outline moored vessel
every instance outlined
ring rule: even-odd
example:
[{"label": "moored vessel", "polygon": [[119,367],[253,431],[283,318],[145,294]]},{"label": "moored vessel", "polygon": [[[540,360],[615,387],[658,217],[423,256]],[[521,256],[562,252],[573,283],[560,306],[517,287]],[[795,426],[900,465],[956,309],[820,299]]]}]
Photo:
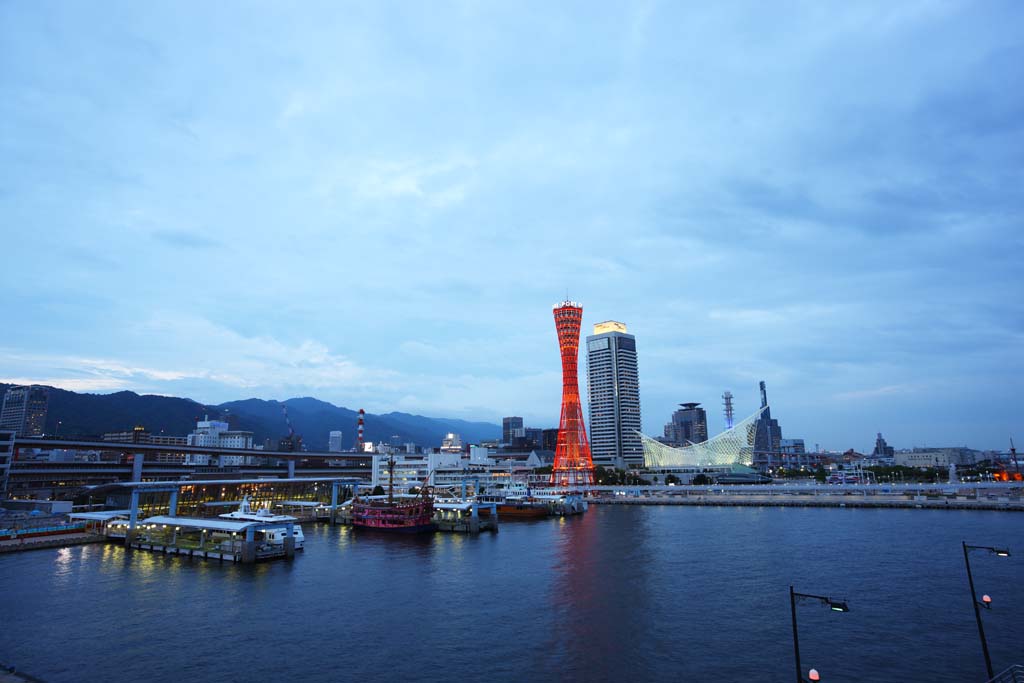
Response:
[{"label": "moored vessel", "polygon": [[388,460],[389,479],[387,495],[361,497],[357,495],[352,501],[351,512],[351,524],[355,527],[393,532],[416,533],[430,532],[436,528],[433,519],[433,500],[427,491],[427,485],[422,486],[418,494],[394,494],[393,485],[394,458]]},{"label": "moored vessel", "polygon": [[[495,503],[499,519],[536,519],[548,517],[553,513],[551,501],[536,498],[532,495],[528,486],[521,482],[511,482],[506,486],[497,488],[492,492],[477,496],[477,501],[483,503]],[[481,511],[486,515],[486,510]]]},{"label": "moored vessel", "polygon": [[[279,522],[298,522],[297,518],[287,515],[275,515],[267,508],[261,508],[253,511],[248,496],[244,496],[238,510],[229,513],[218,515],[219,518],[244,521]],[[264,533],[265,541],[272,546],[283,545],[287,534],[286,529],[267,529]],[[294,548],[301,551],[304,547],[304,537],[301,526],[297,523],[293,527]]]}]

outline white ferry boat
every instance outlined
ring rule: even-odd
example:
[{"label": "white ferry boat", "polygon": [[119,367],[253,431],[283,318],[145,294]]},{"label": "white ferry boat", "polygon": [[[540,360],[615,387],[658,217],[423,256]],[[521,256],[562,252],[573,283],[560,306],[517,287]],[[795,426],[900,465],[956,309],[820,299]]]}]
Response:
[{"label": "white ferry boat", "polygon": [[[238,510],[218,516],[222,519],[268,522],[297,522],[297,518],[287,515],[274,515],[269,508],[260,508],[254,512],[251,507],[248,496],[245,495]],[[264,532],[265,541],[271,545],[283,545],[287,532],[283,527],[276,529],[269,529]],[[294,547],[296,551],[304,548],[304,537],[301,524],[295,523],[293,527]]]}]

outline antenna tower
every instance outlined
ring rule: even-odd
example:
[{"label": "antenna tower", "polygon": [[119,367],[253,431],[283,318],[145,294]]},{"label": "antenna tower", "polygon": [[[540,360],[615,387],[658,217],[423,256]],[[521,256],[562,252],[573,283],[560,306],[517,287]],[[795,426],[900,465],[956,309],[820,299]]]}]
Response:
[{"label": "antenna tower", "polygon": [[726,390],[722,396],[724,408],[724,412],[726,423],[726,430],[734,428],[734,417],[733,396],[731,391]]}]

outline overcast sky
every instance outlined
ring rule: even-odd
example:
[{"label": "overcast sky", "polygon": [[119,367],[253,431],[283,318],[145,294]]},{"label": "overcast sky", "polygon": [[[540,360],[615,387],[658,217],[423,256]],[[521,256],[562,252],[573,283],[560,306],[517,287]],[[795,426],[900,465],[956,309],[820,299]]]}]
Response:
[{"label": "overcast sky", "polygon": [[761,378],[784,434],[834,449],[870,450],[878,430],[896,447],[954,445],[1004,449],[1022,430],[1024,311],[1024,3],[936,2],[679,3],[452,2],[276,3],[0,2],[0,228],[3,232],[1,379],[97,392],[122,390],[187,396],[204,402],[311,395],[349,408],[492,420],[515,413],[535,427],[557,426],[561,385],[552,305],[568,296],[584,304],[584,336],[595,321],[620,320],[637,336],[644,431],[658,435],[677,402],[700,401],[708,407],[711,432],[722,429],[721,393],[733,391],[739,417],[755,411]]}]

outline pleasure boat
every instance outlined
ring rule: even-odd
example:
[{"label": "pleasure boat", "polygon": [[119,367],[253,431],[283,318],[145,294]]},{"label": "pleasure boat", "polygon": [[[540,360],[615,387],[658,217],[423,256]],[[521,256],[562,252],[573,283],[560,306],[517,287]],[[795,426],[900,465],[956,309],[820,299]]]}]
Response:
[{"label": "pleasure boat", "polygon": [[[237,521],[282,522],[297,522],[295,517],[288,515],[274,515],[269,508],[260,508],[253,511],[247,495],[243,499],[238,510],[228,513],[219,515],[219,518]],[[263,531],[266,542],[272,545],[283,545],[288,531],[284,527]],[[295,543],[295,550],[301,550],[304,546],[304,537],[301,524],[295,523],[293,527],[293,535]]]}]

